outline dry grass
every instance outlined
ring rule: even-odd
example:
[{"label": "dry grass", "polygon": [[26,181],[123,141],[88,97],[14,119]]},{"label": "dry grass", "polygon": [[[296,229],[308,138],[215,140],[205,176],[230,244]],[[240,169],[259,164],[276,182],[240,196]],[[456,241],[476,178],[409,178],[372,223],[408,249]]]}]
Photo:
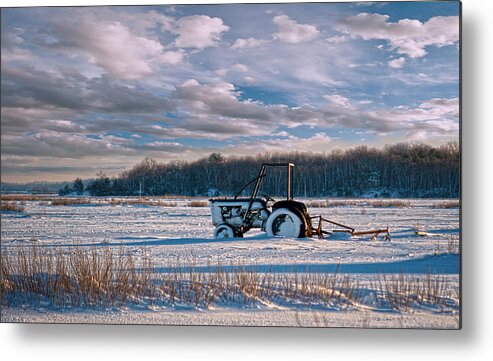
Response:
[{"label": "dry grass", "polygon": [[3,212],[14,212],[21,213],[25,211],[25,208],[15,202],[3,202],[2,200],[0,210]]},{"label": "dry grass", "polygon": [[41,307],[115,307],[131,304],[148,305],[157,304],[169,306],[184,304],[200,308],[208,308],[214,305],[244,305],[251,306],[266,303],[301,305],[322,305],[328,308],[347,308],[374,307],[366,304],[369,291],[377,295],[378,309],[384,308],[404,312],[414,308],[434,306],[441,311],[457,308],[458,294],[453,295],[447,286],[445,276],[427,275],[422,278],[402,275],[382,276],[366,290],[357,280],[337,272],[324,274],[315,273],[265,273],[239,264],[224,266],[219,262],[198,269],[194,257],[182,262],[178,259],[165,263],[163,273],[157,273],[147,256],[138,261],[129,253],[121,249],[116,252],[107,247],[84,250],[77,247],[71,251],[33,246],[32,248],[22,247],[2,253],[1,266],[2,279],[0,290],[3,305]]},{"label": "dry grass", "polygon": [[304,202],[307,207],[323,208],[344,207],[395,207],[402,208],[411,206],[411,202],[399,200],[394,199],[376,200],[361,199],[357,200],[353,199],[341,200],[316,200],[307,200]]},{"label": "dry grass", "polygon": [[407,311],[414,308],[434,306],[438,308],[440,312],[443,312],[451,307],[455,309],[458,305],[459,295],[455,294],[447,288],[447,283],[444,275],[436,275],[428,274],[422,277],[399,274],[400,275],[383,275],[379,278],[377,287],[371,286],[381,291],[383,300],[388,303],[390,309],[398,311]]},{"label": "dry grass", "polygon": [[20,194],[2,194],[0,197],[1,201],[45,201],[50,200],[54,196],[42,195]]},{"label": "dry grass", "polygon": [[100,306],[106,307],[125,304],[133,300],[133,296],[145,294],[150,287],[150,278],[147,272],[135,272],[135,263],[132,256],[121,251],[116,255],[108,249],[98,250],[94,249],[88,252],[78,249],[69,254],[65,254],[60,250],[47,250],[34,246],[30,248],[20,248],[12,254],[2,252],[1,267],[2,277],[1,288],[2,304],[11,305],[30,305],[38,308],[42,303],[57,307]]},{"label": "dry grass", "polygon": [[207,207],[209,206],[209,202],[206,200],[192,200],[189,204],[190,207]]},{"label": "dry grass", "polygon": [[103,205],[107,204],[112,206],[123,205],[137,205],[163,207],[178,207],[182,206],[195,207],[209,207],[209,201],[202,198],[188,200],[183,200],[183,197],[160,196],[132,197],[105,198],[91,197],[60,197],[51,195],[35,195],[15,194],[9,195],[1,195],[2,202],[26,202],[30,201],[41,202],[47,202],[54,206],[66,206],[86,204],[92,204]]},{"label": "dry grass", "polygon": [[436,203],[431,207],[435,208],[444,209],[459,208],[460,206],[460,201],[458,200],[453,200],[455,201],[451,201]]},{"label": "dry grass", "polygon": [[329,207],[329,201],[327,200],[306,200],[304,202],[307,207],[320,208],[325,208]]},{"label": "dry grass", "polygon": [[147,198],[128,198],[130,199],[122,198],[112,198],[106,203],[113,206],[118,205],[141,205],[150,206],[171,207],[177,207],[179,203],[175,202],[158,200]]},{"label": "dry grass", "polygon": [[452,237],[448,237],[447,246],[447,253],[459,255],[460,253],[460,240],[456,239],[455,239]]},{"label": "dry grass", "polygon": [[359,206],[364,204],[364,201],[352,200],[323,200],[315,199],[313,200],[308,200],[304,201],[304,202],[307,207],[322,208],[326,208],[352,206]]},{"label": "dry grass", "polygon": [[437,239],[434,246],[434,255],[440,255],[447,254],[460,255],[461,251],[460,246],[460,240],[452,236],[448,236],[447,238],[447,242],[446,243],[442,240],[441,239]]},{"label": "dry grass", "polygon": [[143,205],[147,206],[168,207],[178,207],[184,205],[190,207],[208,207],[210,203],[206,200],[192,200],[187,202],[171,201],[166,199],[172,199],[168,197],[154,197],[150,198],[146,197],[136,199],[112,198],[106,202],[111,206],[120,205]]},{"label": "dry grass", "polygon": [[391,199],[393,200],[374,200],[370,202],[371,206],[375,207],[376,208],[388,207],[407,208],[411,206],[410,202],[408,202],[400,200],[395,200]]},{"label": "dry grass", "polygon": [[262,273],[247,269],[240,264],[226,270],[220,263],[213,266],[209,264],[206,272],[196,270],[194,259],[189,259],[183,264],[179,259],[167,264],[168,272],[157,275],[147,256],[137,264],[133,256],[121,250],[116,254],[110,248],[92,249],[87,251],[77,248],[70,252],[33,246],[31,248],[23,247],[2,254],[1,265],[2,278],[1,289],[2,304],[14,306],[25,305],[36,307],[44,306],[61,307],[107,307],[120,306],[130,302],[151,304],[159,302],[163,304],[189,304],[203,309],[215,304],[232,304],[253,305],[265,300],[288,303],[294,300],[308,304],[316,302],[329,306],[336,304],[349,306],[353,302],[357,300],[358,294],[348,276],[342,276],[338,274],[284,274]]},{"label": "dry grass", "polygon": [[56,198],[51,201],[51,205],[56,206],[68,206],[75,205],[88,204],[92,204],[92,201],[88,198]]}]

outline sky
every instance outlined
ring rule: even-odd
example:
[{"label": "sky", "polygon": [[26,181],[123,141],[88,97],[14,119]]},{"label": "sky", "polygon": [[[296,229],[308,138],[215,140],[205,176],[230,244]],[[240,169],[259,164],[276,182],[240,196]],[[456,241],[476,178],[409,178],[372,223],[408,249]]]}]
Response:
[{"label": "sky", "polygon": [[401,142],[414,142],[438,145],[459,140],[459,3],[437,2],[188,5],[82,7],[4,8],[1,15],[1,177],[3,182],[60,181],[94,177],[99,170],[112,176],[129,169],[147,156],[160,162],[196,160],[216,151],[228,156],[287,151],[326,152],[363,145],[378,147]]}]

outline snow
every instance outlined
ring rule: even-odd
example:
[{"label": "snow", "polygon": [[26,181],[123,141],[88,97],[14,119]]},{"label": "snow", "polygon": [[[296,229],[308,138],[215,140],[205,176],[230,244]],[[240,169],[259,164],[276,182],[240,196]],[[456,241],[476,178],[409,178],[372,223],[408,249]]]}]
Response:
[{"label": "snow", "polygon": [[328,239],[269,238],[262,232],[253,229],[242,238],[214,240],[209,207],[189,207],[188,199],[175,199],[173,207],[137,205],[111,205],[99,200],[97,205],[54,206],[38,201],[26,202],[24,218],[13,214],[1,214],[1,252],[24,245],[35,244],[45,247],[62,247],[68,251],[76,245],[80,248],[108,247],[117,251],[123,247],[138,259],[149,256],[157,274],[169,271],[169,266],[178,258],[182,260],[193,258],[195,271],[207,272],[211,265],[221,261],[223,269],[231,270],[239,265],[244,269],[263,273],[300,274],[337,272],[349,275],[367,291],[367,295],[361,304],[350,307],[326,307],[288,302],[259,302],[253,307],[239,303],[221,304],[209,309],[196,308],[187,304],[170,306],[165,304],[140,307],[132,306],[119,309],[87,309],[69,310],[10,307],[2,309],[2,322],[115,323],[150,324],[196,324],[361,327],[396,327],[459,328],[459,301],[447,312],[425,307],[399,312],[391,311],[387,308],[376,309],[372,301],[371,285],[383,274],[396,276],[404,274],[423,278],[429,274],[442,276],[451,293],[458,295],[459,285],[460,259],[458,253],[459,229],[459,209],[439,207],[451,200],[403,200],[409,207],[375,207],[363,200],[332,208],[309,208],[309,212],[361,230],[390,227],[391,241],[384,241],[382,234],[374,242],[367,236],[350,237],[336,233]]}]

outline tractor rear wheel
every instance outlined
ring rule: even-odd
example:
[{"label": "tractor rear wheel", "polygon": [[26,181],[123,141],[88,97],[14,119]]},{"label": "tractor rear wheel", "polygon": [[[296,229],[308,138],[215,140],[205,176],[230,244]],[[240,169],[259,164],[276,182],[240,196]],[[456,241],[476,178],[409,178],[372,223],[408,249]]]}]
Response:
[{"label": "tractor rear wheel", "polygon": [[302,238],[306,236],[306,227],[305,222],[302,216],[295,210],[284,208],[279,208],[272,212],[268,219],[267,219],[265,227],[267,235],[270,237],[278,236],[296,238]]}]

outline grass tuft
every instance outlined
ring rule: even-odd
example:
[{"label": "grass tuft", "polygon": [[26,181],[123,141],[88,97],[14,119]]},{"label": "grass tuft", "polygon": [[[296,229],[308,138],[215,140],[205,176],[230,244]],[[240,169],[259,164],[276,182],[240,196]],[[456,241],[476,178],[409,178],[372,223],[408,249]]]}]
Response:
[{"label": "grass tuft", "polygon": [[190,207],[207,207],[209,206],[209,202],[206,200],[192,200],[189,204]]},{"label": "grass tuft", "polygon": [[91,204],[91,200],[87,198],[56,198],[51,201],[51,205],[56,206],[67,206],[76,205],[87,204]]},{"label": "grass tuft", "polygon": [[435,208],[445,209],[458,208],[460,207],[460,201],[458,200],[454,200],[456,201],[451,201],[435,203],[432,207]]},{"label": "grass tuft", "polygon": [[2,202],[0,207],[2,212],[10,212],[21,213],[25,211],[25,208],[15,202]]}]

